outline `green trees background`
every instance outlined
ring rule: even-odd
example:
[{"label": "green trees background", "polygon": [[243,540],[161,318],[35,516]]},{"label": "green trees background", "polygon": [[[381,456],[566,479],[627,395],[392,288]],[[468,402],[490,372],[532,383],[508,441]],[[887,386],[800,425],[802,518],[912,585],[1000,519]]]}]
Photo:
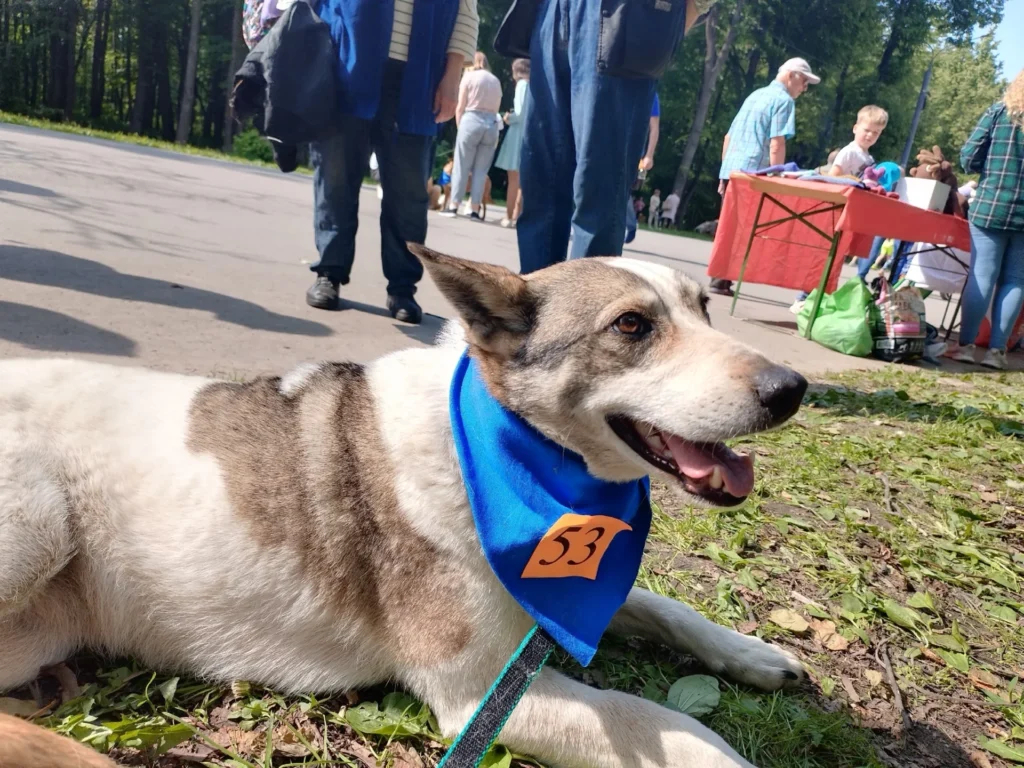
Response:
[{"label": "green trees background", "polygon": [[[823,163],[829,151],[848,142],[858,108],[872,102],[888,109],[891,123],[874,150],[875,159],[900,159],[925,69],[934,60],[933,76],[915,147],[937,144],[952,159],[984,109],[998,99],[1011,73],[1000,72],[992,36],[974,37],[972,33],[1000,21],[1003,0],[721,0],[704,25],[690,32],[659,88],[662,110],[661,140],[647,188],[674,189],[683,197],[679,226],[690,226],[717,215],[716,179],[722,139],[738,107],[750,91],[767,83],[784,59],[803,55],[824,80],[797,101],[797,136],[789,145],[789,157],[806,167]],[[241,0],[0,0],[0,110],[247,154],[269,154],[252,132],[234,123],[226,106],[232,75],[246,51],[240,35]],[[494,55],[489,46],[510,0],[479,0],[481,23],[480,47],[491,55],[492,68],[506,82],[506,100],[511,104],[510,62]],[[443,134],[438,157],[443,158],[454,128],[449,125]],[[495,172],[498,190],[504,179]]]}]

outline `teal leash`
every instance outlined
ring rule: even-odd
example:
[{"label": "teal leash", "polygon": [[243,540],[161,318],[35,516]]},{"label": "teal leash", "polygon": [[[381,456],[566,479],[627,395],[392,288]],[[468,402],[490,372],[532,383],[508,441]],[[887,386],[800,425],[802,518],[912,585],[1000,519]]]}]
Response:
[{"label": "teal leash", "polygon": [[477,768],[496,740],[501,730],[526,691],[548,660],[555,647],[553,639],[537,625],[534,625],[514,652],[470,719],[439,763],[437,768]]}]

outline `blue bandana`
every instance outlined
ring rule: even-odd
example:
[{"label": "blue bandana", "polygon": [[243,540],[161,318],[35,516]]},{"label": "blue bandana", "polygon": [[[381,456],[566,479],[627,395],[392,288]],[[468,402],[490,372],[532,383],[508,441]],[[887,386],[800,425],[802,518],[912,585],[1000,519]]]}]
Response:
[{"label": "blue bandana", "polygon": [[450,392],[450,411],[455,442],[479,540],[494,574],[527,613],[582,665],[588,665],[607,626],[628,595],[638,573],[651,520],[648,479],[626,483],[612,483],[591,477],[582,458],[553,442],[495,400],[487,390],[474,360],[464,354],[455,371]]}]

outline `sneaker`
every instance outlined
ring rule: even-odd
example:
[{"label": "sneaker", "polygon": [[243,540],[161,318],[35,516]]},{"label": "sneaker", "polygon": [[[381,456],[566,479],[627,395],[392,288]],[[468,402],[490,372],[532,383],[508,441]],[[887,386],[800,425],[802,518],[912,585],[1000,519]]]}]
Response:
[{"label": "sneaker", "polygon": [[976,353],[977,349],[975,344],[961,345],[950,355],[951,359],[960,362],[975,364],[976,362]]},{"label": "sneaker", "polygon": [[422,309],[412,297],[406,297],[394,296],[389,294],[387,300],[387,307],[389,312],[394,319],[414,325],[422,323]]},{"label": "sneaker", "polygon": [[712,293],[725,296],[733,296],[732,281],[715,278],[711,280],[708,290]]},{"label": "sneaker", "polygon": [[793,315],[798,315],[805,303],[805,300],[801,299],[796,299],[789,309],[789,310]]},{"label": "sneaker", "polygon": [[481,221],[483,220],[480,214],[481,213],[475,212],[477,211],[472,211],[469,216],[470,219],[476,221]]},{"label": "sneaker", "polygon": [[306,301],[309,306],[320,309],[335,310],[339,308],[339,283],[330,279],[326,276],[320,275],[306,293]]},{"label": "sneaker", "polygon": [[449,207],[450,208],[446,208],[440,212],[440,215],[447,218],[455,218],[457,215],[457,210]]},{"label": "sneaker", "polygon": [[982,366],[998,370],[1005,370],[1007,366],[1006,351],[1002,349],[989,349],[981,361]]},{"label": "sneaker", "polygon": [[515,221],[504,216],[500,222],[500,226],[504,228],[515,228]]}]

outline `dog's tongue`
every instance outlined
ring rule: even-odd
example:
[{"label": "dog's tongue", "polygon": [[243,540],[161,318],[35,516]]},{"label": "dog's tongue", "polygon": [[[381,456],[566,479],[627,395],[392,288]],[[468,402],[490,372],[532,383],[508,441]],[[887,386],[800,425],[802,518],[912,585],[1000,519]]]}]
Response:
[{"label": "dog's tongue", "polygon": [[716,466],[721,467],[725,490],[734,497],[746,497],[751,493],[754,483],[753,461],[751,456],[744,454],[738,454],[723,444],[699,444],[687,441],[673,435],[664,435],[667,444],[680,471],[690,479],[697,480],[710,476]]}]

